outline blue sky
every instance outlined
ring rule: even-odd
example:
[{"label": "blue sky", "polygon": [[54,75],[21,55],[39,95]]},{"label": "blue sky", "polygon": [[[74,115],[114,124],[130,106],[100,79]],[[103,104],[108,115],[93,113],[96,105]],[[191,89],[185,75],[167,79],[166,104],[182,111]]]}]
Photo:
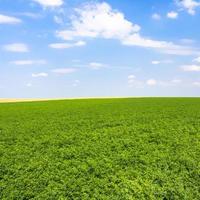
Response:
[{"label": "blue sky", "polygon": [[200,16],[200,1],[194,0],[171,0],[167,1],[159,0],[129,0],[117,1],[111,0],[103,1],[65,0],[0,0],[0,98],[42,98],[116,96],[200,96],[200,30],[199,26]]}]

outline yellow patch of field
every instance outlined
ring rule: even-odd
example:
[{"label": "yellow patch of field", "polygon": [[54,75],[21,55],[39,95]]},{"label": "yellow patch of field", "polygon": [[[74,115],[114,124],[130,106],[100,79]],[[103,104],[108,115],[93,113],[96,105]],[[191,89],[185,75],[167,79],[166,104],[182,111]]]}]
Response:
[{"label": "yellow patch of field", "polygon": [[27,102],[42,101],[60,100],[66,100],[81,99],[104,99],[119,98],[142,98],[140,97],[73,97],[75,98],[71,97],[73,98],[0,98],[0,103],[19,102]]},{"label": "yellow patch of field", "polygon": [[28,102],[41,101],[56,100],[60,100],[58,99],[0,99],[0,103],[4,103],[15,102]]}]

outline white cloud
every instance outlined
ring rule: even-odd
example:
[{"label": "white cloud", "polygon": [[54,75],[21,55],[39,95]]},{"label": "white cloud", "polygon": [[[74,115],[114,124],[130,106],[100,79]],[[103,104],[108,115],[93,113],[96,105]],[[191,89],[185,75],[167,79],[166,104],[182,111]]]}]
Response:
[{"label": "white cloud", "polygon": [[157,81],[154,79],[150,79],[146,81],[146,84],[150,86],[154,86],[157,85]]},{"label": "white cloud", "polygon": [[77,15],[73,16],[71,25],[72,25],[71,29],[70,30],[62,31],[57,33],[59,37],[62,37],[63,39],[70,40],[74,38],[75,37],[90,37],[97,38],[95,37],[112,38],[123,38],[130,34],[134,32],[138,32],[141,28],[139,26],[131,23],[130,21],[126,20],[123,14],[117,11],[113,10],[112,9],[109,4],[105,3],[88,4],[86,5],[82,8],[75,9]]},{"label": "white cloud", "polygon": [[44,60],[15,60],[17,61],[13,61],[9,62],[12,64],[19,65],[42,65],[48,63]]},{"label": "white cloud", "polygon": [[155,20],[160,20],[161,18],[161,16],[159,14],[155,13],[152,15],[152,18]]},{"label": "white cloud", "polygon": [[12,64],[19,65],[32,65],[33,63],[33,61],[31,60],[15,60],[17,61],[13,61],[9,62]]},{"label": "white cloud", "polygon": [[171,42],[161,41],[153,40],[139,36],[141,35],[137,33],[132,35],[131,35],[123,40],[122,43],[122,44],[130,46],[135,46],[149,48],[157,49],[159,51],[167,54],[178,55],[196,55],[200,54],[200,53],[198,50],[188,47],[177,45]]},{"label": "white cloud", "polygon": [[115,39],[123,38],[130,34],[134,32],[138,32],[141,28],[139,26],[125,19],[124,15],[120,12],[113,10],[110,6],[110,5],[104,2],[105,3],[88,4],[83,7],[84,8],[75,9],[76,13],[76,15],[72,17],[71,26],[72,27],[68,30],[60,31],[57,32],[57,36],[62,38],[66,40],[71,40],[77,37],[90,37],[95,38],[100,37],[109,39],[110,38],[117,38]]},{"label": "white cloud", "polygon": [[186,11],[191,15],[195,15],[196,11],[195,11],[197,7],[198,7],[200,6],[200,2],[199,1],[191,0],[175,0],[178,6],[182,9],[188,10]]},{"label": "white cloud", "polygon": [[86,44],[86,42],[82,41],[77,41],[79,42],[71,43],[54,43],[49,45],[50,48],[59,49],[65,49],[75,47],[79,47],[87,45]]},{"label": "white cloud", "polygon": [[39,13],[29,12],[18,12],[20,13],[16,13],[16,15],[28,17],[34,19],[38,19],[43,17],[43,15]]},{"label": "white cloud", "polygon": [[171,43],[170,43],[163,41],[157,41],[141,37],[141,35],[137,33],[133,34],[128,36],[129,37],[124,38],[122,42],[124,45],[133,46],[137,46],[149,48],[169,48],[171,45],[172,47],[175,46]]},{"label": "white cloud", "polygon": [[41,77],[47,77],[48,75],[48,74],[43,72],[41,73],[34,73],[33,72],[32,77],[36,78]]},{"label": "white cloud", "polygon": [[77,69],[73,68],[60,68],[52,70],[53,74],[54,73],[63,75],[61,74],[68,74],[73,73],[77,71]]},{"label": "white cloud", "polygon": [[196,81],[197,82],[193,82],[193,85],[199,87],[200,87],[200,82]]},{"label": "white cloud", "polygon": [[174,62],[171,60],[155,60],[150,63],[154,65],[163,64],[169,64]]},{"label": "white cloud", "polygon": [[27,83],[26,86],[28,87],[32,87],[32,83]]},{"label": "white cloud", "polygon": [[54,22],[56,22],[58,24],[63,24],[63,22],[62,18],[58,16],[54,16],[53,20],[54,18]]},{"label": "white cloud", "polygon": [[100,63],[96,62],[91,62],[90,64],[89,62],[89,66],[92,70],[93,69],[97,70],[102,68],[105,67],[105,64]]},{"label": "white cloud", "polygon": [[178,13],[173,11],[167,13],[167,17],[171,19],[177,19],[178,17]]},{"label": "white cloud", "polygon": [[135,81],[135,79],[128,79],[128,84],[132,85]]},{"label": "white cloud", "polygon": [[80,84],[80,80],[75,80],[73,84],[72,83],[73,87],[76,87]]},{"label": "white cloud", "polygon": [[182,66],[181,68],[183,71],[190,72],[200,72],[200,66],[196,65],[184,65],[186,66]]},{"label": "white cloud", "polygon": [[170,86],[177,86],[181,84],[182,82],[182,80],[178,79],[173,79],[171,80],[166,80],[168,81],[164,80],[165,81],[161,80],[157,81],[156,85],[157,84],[159,86],[169,87]]},{"label": "white cloud", "polygon": [[176,84],[182,83],[182,80],[178,79],[173,79],[171,82],[171,83]]},{"label": "white cloud", "polygon": [[192,48],[190,47],[179,46],[175,46],[173,47],[172,47],[168,49],[164,49],[163,52],[167,54],[176,55],[188,56],[189,55],[199,55],[200,53],[199,49]]},{"label": "white cloud", "polygon": [[195,62],[196,62],[200,63],[200,57],[198,57],[193,60]]},{"label": "white cloud", "polygon": [[18,24],[22,22],[21,19],[14,17],[4,15],[0,14],[0,24]]},{"label": "white cloud", "polygon": [[188,44],[190,45],[195,43],[195,40],[190,39],[186,38],[184,38],[180,40],[181,43],[189,45]]},{"label": "white cloud", "polygon": [[132,74],[128,76],[128,85],[131,89],[132,87],[139,88],[143,88],[144,87],[144,83],[142,81],[138,80],[137,79],[135,75]]},{"label": "white cloud", "polygon": [[154,40],[144,37],[140,35],[140,26],[129,21],[125,17],[121,12],[112,9],[110,5],[104,2],[105,3],[94,3],[88,4],[81,8],[75,9],[76,14],[71,17],[71,25],[68,29],[59,31],[56,32],[57,37],[61,38],[65,40],[76,40],[84,37],[91,38],[118,39],[123,45],[132,46],[136,46],[146,48],[152,48],[167,54],[185,55],[189,55],[198,54],[199,52],[195,49],[188,47],[177,45],[171,42],[164,41]]},{"label": "white cloud", "polygon": [[64,2],[62,1],[64,0],[34,0],[32,1],[36,2],[45,7],[57,7],[62,6]]},{"label": "white cloud", "polygon": [[133,86],[134,82],[135,84],[136,78],[134,75],[129,75],[128,78],[128,82],[129,86]]},{"label": "white cloud", "polygon": [[136,78],[135,75],[132,74],[128,76],[129,81],[131,79],[135,79]]},{"label": "white cloud", "polygon": [[139,80],[133,75],[129,75],[128,78],[128,83],[129,87],[144,88],[146,86],[157,86],[166,87],[177,86],[181,84],[182,82],[182,80],[178,79],[166,80],[168,81],[164,80],[149,79],[147,80]]},{"label": "white cloud", "polygon": [[23,43],[14,43],[12,44],[8,44],[3,46],[3,49],[6,51],[13,52],[24,53],[29,51],[29,49],[27,45]]},{"label": "white cloud", "polygon": [[153,65],[157,65],[161,63],[160,61],[155,61],[157,60],[153,61],[152,62]]}]

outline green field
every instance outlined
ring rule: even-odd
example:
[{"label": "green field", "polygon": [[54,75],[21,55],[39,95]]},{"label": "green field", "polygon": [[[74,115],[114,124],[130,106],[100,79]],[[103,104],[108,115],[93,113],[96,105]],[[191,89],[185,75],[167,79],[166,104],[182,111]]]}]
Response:
[{"label": "green field", "polygon": [[0,104],[0,199],[53,199],[78,199],[83,200],[102,199],[113,200],[145,199],[165,200],[170,199],[191,200],[200,199],[200,98],[132,98],[128,99],[96,99],[51,101],[41,102],[7,103]]}]

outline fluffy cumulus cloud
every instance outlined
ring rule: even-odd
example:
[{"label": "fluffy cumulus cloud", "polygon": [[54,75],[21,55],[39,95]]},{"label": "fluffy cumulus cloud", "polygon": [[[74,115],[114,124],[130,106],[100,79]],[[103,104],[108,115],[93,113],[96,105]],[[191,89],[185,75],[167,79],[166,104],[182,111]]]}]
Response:
[{"label": "fluffy cumulus cloud", "polygon": [[75,15],[71,17],[71,26],[68,27],[68,29],[62,30],[56,32],[57,37],[61,38],[65,40],[78,40],[81,38],[94,38],[115,39],[119,40],[123,45],[131,46],[135,46],[147,48],[152,48],[168,54],[189,55],[197,53],[193,48],[177,45],[171,42],[155,40],[141,36],[140,31],[141,27],[137,24],[135,24],[127,20],[124,15],[120,12],[116,10],[112,9],[110,5],[104,2],[102,3],[94,3],[88,4],[83,7],[75,9]]},{"label": "fluffy cumulus cloud", "polygon": [[22,22],[21,19],[14,17],[9,16],[0,14],[0,24],[18,24]]},{"label": "fluffy cumulus cloud", "polygon": [[190,15],[195,15],[196,11],[196,8],[200,7],[200,1],[192,0],[175,0],[176,4],[182,9],[186,10]]},{"label": "fluffy cumulus cloud", "polygon": [[109,39],[110,38],[122,39],[135,32],[137,32],[141,29],[138,25],[134,24],[127,20],[125,18],[123,14],[117,11],[113,10],[112,9],[107,3],[99,3],[95,4],[88,4],[83,7],[84,8],[75,9],[76,13],[76,15],[72,17],[72,21],[70,30],[61,31],[57,32],[57,35],[62,38],[66,40],[71,40],[75,38],[76,37],[93,37],[91,38],[101,37]]},{"label": "fluffy cumulus cloud", "polygon": [[45,7],[57,7],[62,6],[64,2],[62,1],[64,0],[34,0],[32,1],[36,2]]},{"label": "fluffy cumulus cloud", "polygon": [[49,44],[50,49],[51,48],[58,49],[65,49],[75,47],[79,47],[87,45],[86,44],[86,42],[82,41],[76,41],[78,42],[70,43],[55,43]]},{"label": "fluffy cumulus cloud", "polygon": [[77,69],[73,68],[56,68],[58,69],[53,69],[52,72],[58,74],[62,75],[63,74],[68,74],[73,73],[77,71]]},{"label": "fluffy cumulus cloud", "polygon": [[29,49],[27,45],[23,43],[11,43],[13,44],[8,44],[3,46],[3,48],[5,51],[14,52],[20,53],[24,53],[29,51]]},{"label": "fluffy cumulus cloud", "polygon": [[167,17],[171,19],[177,19],[178,17],[178,13],[173,11],[167,13]]}]

